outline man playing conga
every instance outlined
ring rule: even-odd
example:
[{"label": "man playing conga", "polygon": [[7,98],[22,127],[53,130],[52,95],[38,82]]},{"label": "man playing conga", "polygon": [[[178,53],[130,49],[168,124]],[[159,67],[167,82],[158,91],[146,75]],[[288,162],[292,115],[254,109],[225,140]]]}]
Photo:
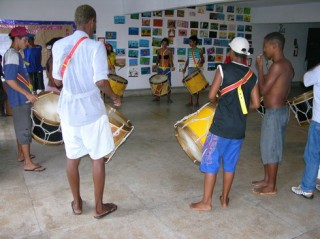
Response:
[{"label": "man playing conga", "polygon": [[212,102],[217,100],[216,94],[220,92],[217,108],[203,148],[200,170],[205,173],[204,182],[204,192],[202,200],[199,202],[190,204],[190,208],[194,210],[211,210],[212,207],[211,202],[217,174],[219,170],[221,158],[223,166],[223,187],[220,199],[221,206],[224,208],[228,206],[229,198],[228,196],[231,188],[239,155],[245,134],[246,126],[246,121],[249,108],[254,109],[258,108],[260,104],[259,94],[256,76],[253,73],[246,65],[242,64],[244,58],[250,55],[249,51],[249,43],[245,38],[237,37],[229,44],[231,49],[230,54],[232,62],[224,65],[219,65],[217,70],[209,92],[209,98]]},{"label": "man playing conga", "polygon": [[103,203],[103,196],[105,181],[105,163],[104,156],[108,155],[114,148],[114,142],[105,107],[100,95],[100,90],[111,98],[116,106],[120,106],[121,100],[119,96],[115,95],[111,88],[108,79],[108,70],[106,62],[107,56],[105,46],[99,41],[95,41],[88,38],[93,35],[96,28],[96,12],[90,5],[81,5],[76,9],[75,16],[75,23],[78,29],[73,34],[58,41],[54,45],[52,50],[53,60],[53,76],[57,85],[63,84],[63,88],[60,95],[58,106],[58,111],[61,121],[62,131],[67,157],[67,175],[73,196],[71,207],[74,214],[79,216],[82,212],[82,199],[80,195],[80,179],[79,170],[80,158],[85,155],[89,154],[92,159],[92,168],[94,186],[95,204],[95,213],[94,217],[98,219],[103,217],[116,210],[117,206],[112,203]]},{"label": "man playing conga", "polygon": [[283,51],[285,40],[284,36],[280,33],[274,32],[265,36],[264,41],[263,51],[266,58],[273,61],[273,63],[266,75],[264,75],[262,56],[257,56],[256,63],[257,61],[260,94],[263,96],[264,104],[266,109],[261,130],[261,139],[260,144],[261,158],[264,165],[264,179],[260,181],[253,181],[252,184],[254,187],[252,192],[262,195],[270,195],[277,194],[276,181],[278,166],[282,159],[285,132],[288,121],[288,113],[287,98],[289,94],[292,80],[294,76],[294,70],[290,62],[284,56]]}]

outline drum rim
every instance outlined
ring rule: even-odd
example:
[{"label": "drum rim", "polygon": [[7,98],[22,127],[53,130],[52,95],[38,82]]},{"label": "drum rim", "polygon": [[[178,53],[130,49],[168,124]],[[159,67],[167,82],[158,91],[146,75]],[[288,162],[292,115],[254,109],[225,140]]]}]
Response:
[{"label": "drum rim", "polygon": [[[186,82],[193,78],[194,77],[190,77],[192,75],[196,73],[198,74],[202,74],[202,76],[204,76],[201,71],[202,70],[197,70],[193,71],[190,75],[189,73],[188,75],[184,77],[182,81],[185,82]],[[189,77],[191,78],[189,79],[188,80]]]},{"label": "drum rim", "polygon": [[184,143],[183,139],[179,134],[178,128],[185,130],[186,132],[191,138],[194,142],[196,146],[200,149],[200,153],[201,152],[203,148],[203,144],[199,141],[195,142],[198,138],[193,132],[190,128],[186,127],[183,128],[178,126],[183,125],[184,124],[180,123],[177,125],[176,126],[175,131],[175,135],[178,141],[182,147],[183,149],[190,159],[192,161],[196,164],[200,164],[201,162],[202,161],[198,161],[189,149],[189,147]]},{"label": "drum rim", "polygon": [[304,100],[312,99],[313,97],[313,90],[305,92],[302,94],[298,95],[298,96],[293,98],[290,102],[292,104],[296,104],[306,101]]},{"label": "drum rim", "polygon": [[[42,121],[42,120],[47,124],[53,126],[58,126],[60,125],[60,121],[58,122],[59,121],[54,121],[47,119],[43,116],[38,113],[35,109],[33,105],[32,110],[32,112],[38,120]],[[45,92],[41,92],[38,96],[40,98],[44,97],[46,95],[51,94],[60,96],[61,95],[57,92],[53,91],[43,91]]]},{"label": "drum rim", "polygon": [[[156,74],[152,75],[149,79],[150,84],[152,84],[157,85],[162,84],[166,81],[168,81],[168,76],[164,74]],[[155,83],[151,82],[151,79],[156,76],[158,75],[164,76],[167,78],[163,81],[158,83]]]},{"label": "drum rim", "polygon": [[[123,115],[115,109],[109,105],[110,104],[105,103],[105,107],[107,112],[107,114],[109,121],[110,122],[115,123],[113,124],[120,127],[118,128],[122,127],[122,124],[120,122],[113,118],[109,117],[109,111],[113,109],[113,113],[114,113],[119,117],[122,119],[123,119],[123,121],[127,123],[127,125],[125,124],[123,124],[123,128],[128,129],[127,131],[130,131],[133,127],[133,126],[129,119],[128,119]],[[127,119],[127,121],[125,120],[124,119]],[[116,123],[113,122],[115,121]]]},{"label": "drum rim", "polygon": [[187,82],[183,82],[184,85],[187,89],[191,95],[197,94],[206,89],[209,85],[208,81],[207,83],[206,81],[206,85],[200,89],[200,90],[195,93],[192,93],[186,85],[185,83]]},{"label": "drum rim", "polygon": [[[108,74],[108,81],[109,79],[120,83],[126,85],[128,84],[128,80],[118,75],[114,74]],[[119,78],[124,80],[124,82],[120,81],[116,79],[111,78],[110,76],[114,76],[119,77]]]}]

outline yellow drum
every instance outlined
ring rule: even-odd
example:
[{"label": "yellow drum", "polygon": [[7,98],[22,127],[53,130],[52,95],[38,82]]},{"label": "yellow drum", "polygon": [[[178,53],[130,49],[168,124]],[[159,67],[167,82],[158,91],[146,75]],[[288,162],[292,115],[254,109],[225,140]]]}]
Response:
[{"label": "yellow drum", "polygon": [[197,164],[201,162],[202,150],[214,116],[216,105],[212,103],[208,103],[197,111],[185,117],[174,125],[175,129],[175,134],[177,138],[178,142],[179,142],[183,149],[193,162]]},{"label": "yellow drum", "polygon": [[194,94],[198,93],[202,90],[203,90],[208,86],[208,82],[206,80],[204,76],[200,70],[197,70],[190,74],[185,77],[182,81],[190,93],[190,94]]},{"label": "yellow drum", "polygon": [[128,83],[129,82],[125,79],[117,75],[113,74],[109,74],[108,76],[110,85],[114,93],[119,96],[123,96],[125,90]]},{"label": "yellow drum", "polygon": [[168,83],[168,76],[164,74],[156,74],[152,76],[151,76],[149,80],[152,92],[152,94],[156,96],[160,96],[167,95],[171,90],[171,89]]},{"label": "yellow drum", "polygon": [[107,160],[106,158],[106,162],[108,162],[114,154],[118,148],[119,147],[124,143],[127,138],[132,132],[134,128],[134,127],[128,119],[123,115],[115,109],[110,106],[111,105],[105,104],[109,121],[110,126],[113,134],[113,136],[115,147],[113,151],[109,154]]}]

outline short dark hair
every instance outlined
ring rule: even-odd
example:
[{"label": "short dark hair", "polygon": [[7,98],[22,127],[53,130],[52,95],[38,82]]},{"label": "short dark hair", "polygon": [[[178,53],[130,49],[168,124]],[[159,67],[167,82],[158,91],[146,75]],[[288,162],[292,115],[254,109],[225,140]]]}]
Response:
[{"label": "short dark hair", "polygon": [[283,35],[281,33],[277,32],[273,32],[268,34],[267,34],[264,39],[269,42],[270,41],[277,44],[279,47],[279,48],[283,50],[284,48],[285,43],[285,39]]},{"label": "short dark hair", "polygon": [[81,5],[76,9],[74,19],[76,26],[80,26],[85,24],[89,22],[92,19],[96,19],[96,12],[92,6],[84,4],[86,5]]},{"label": "short dark hair", "polygon": [[231,49],[234,53],[236,57],[240,57],[242,59],[246,59],[247,57],[247,55],[238,53],[234,51]]},{"label": "short dark hair", "polygon": [[168,46],[169,44],[169,39],[167,38],[163,38],[161,41],[161,43],[166,42]]},{"label": "short dark hair", "polygon": [[195,42],[197,45],[198,43],[198,39],[196,35],[193,35],[189,37],[189,40],[191,40]]}]

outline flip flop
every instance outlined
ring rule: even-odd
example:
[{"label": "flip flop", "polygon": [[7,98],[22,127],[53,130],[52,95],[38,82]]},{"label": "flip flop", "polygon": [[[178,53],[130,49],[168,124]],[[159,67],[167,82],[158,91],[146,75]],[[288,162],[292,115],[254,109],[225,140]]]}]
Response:
[{"label": "flip flop", "polygon": [[117,205],[112,203],[107,203],[106,205],[110,207],[110,210],[105,212],[104,213],[100,215],[94,216],[95,219],[100,219],[117,210]]},{"label": "flip flop", "polygon": [[[30,154],[30,159],[34,159],[36,156],[32,154]],[[20,162],[24,162],[25,159],[19,159],[16,161]]]},{"label": "flip flop", "polygon": [[74,205],[74,201],[71,202],[71,207],[74,215],[81,215],[82,214],[82,210],[81,212],[75,212],[73,205]]},{"label": "flip flop", "polygon": [[47,168],[45,168],[41,166],[38,166],[32,169],[24,169],[24,171],[30,171],[37,172],[41,172],[45,170]]},{"label": "flip flop", "polygon": [[277,193],[277,191],[269,192],[258,192],[253,189],[252,191],[254,191],[252,192],[258,195],[276,195]]}]

